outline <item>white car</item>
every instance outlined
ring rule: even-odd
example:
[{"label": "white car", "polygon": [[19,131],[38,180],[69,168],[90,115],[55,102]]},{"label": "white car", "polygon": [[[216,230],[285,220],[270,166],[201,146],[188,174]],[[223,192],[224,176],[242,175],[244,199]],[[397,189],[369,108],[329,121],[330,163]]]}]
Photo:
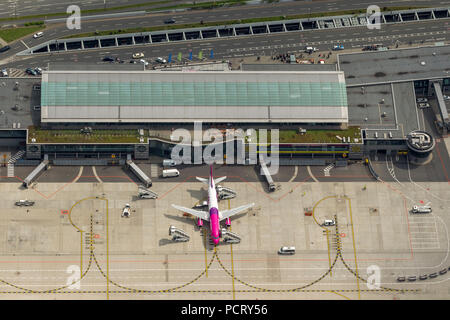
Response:
[{"label": "white car", "polygon": [[43,32],[39,32],[35,34],[34,33],[33,38],[35,38],[36,39],[41,37],[45,34]]},{"label": "white car", "polygon": [[450,96],[444,95],[443,96],[444,100],[450,100]]},{"label": "white car", "polygon": [[142,59],[141,59],[138,61],[146,66],[149,64],[146,60]]},{"label": "white car", "polygon": [[133,56],[134,59],[139,59],[144,57],[144,53],[140,52],[141,53],[134,53]]},{"label": "white car", "polygon": [[1,76],[4,77],[8,77],[8,73],[6,69],[2,69],[1,72]]},{"label": "white car", "polygon": [[305,50],[305,52],[310,53],[317,51],[319,50],[315,47],[306,47]]},{"label": "white car", "polygon": [[426,108],[430,107],[430,104],[428,103],[419,103],[418,106],[420,109]]},{"label": "white car", "polygon": [[167,60],[161,57],[159,57],[155,59],[156,62],[164,64],[167,63]]},{"label": "white car", "polygon": [[428,99],[426,98],[418,98],[416,99],[417,103],[424,103],[428,102]]}]

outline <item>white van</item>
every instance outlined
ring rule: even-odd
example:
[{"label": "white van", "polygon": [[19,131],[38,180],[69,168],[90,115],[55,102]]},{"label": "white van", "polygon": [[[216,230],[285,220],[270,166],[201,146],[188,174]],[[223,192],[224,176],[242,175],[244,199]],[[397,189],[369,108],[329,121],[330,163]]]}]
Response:
[{"label": "white van", "polygon": [[176,165],[176,164],[175,160],[169,159],[164,159],[163,162],[163,167],[172,167]]},{"label": "white van", "polygon": [[162,175],[164,178],[169,177],[176,177],[180,175],[179,171],[176,169],[165,169],[167,170],[163,170],[163,174]]},{"label": "white van", "polygon": [[278,252],[278,254],[285,255],[291,255],[295,254],[295,247],[281,247]]},{"label": "white van", "polygon": [[333,220],[324,220],[323,226],[333,226],[335,225],[335,221]]}]

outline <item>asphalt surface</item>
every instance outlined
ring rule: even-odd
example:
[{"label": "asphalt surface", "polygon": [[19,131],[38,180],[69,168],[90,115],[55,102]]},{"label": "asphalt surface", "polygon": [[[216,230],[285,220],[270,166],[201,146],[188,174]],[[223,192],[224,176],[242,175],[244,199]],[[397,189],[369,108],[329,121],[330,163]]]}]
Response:
[{"label": "asphalt surface", "polygon": [[[351,9],[365,8],[370,4],[374,3],[370,1],[363,0],[357,3],[323,1],[303,2],[305,1],[286,2],[267,5],[253,5],[225,8],[219,8],[212,10],[200,10],[172,13],[149,14],[145,16],[82,21],[81,30],[68,30],[66,24],[61,24],[49,25],[44,31],[44,36],[36,40],[30,35],[10,44],[11,48],[8,52],[0,53],[0,63],[4,59],[26,49],[49,40],[61,38],[74,34],[89,32],[120,29],[124,28],[147,27],[164,25],[164,20],[168,18],[175,18],[176,24],[199,23],[202,19],[204,22],[221,21],[225,21],[238,19],[287,15],[346,10]],[[378,5],[401,6],[424,6],[437,7],[446,6],[445,1],[381,1]],[[7,21],[2,24],[11,24],[11,21]],[[40,8],[38,12],[43,12]]]},{"label": "asphalt surface", "polygon": [[[448,175],[450,166],[450,160],[444,143],[440,140],[437,144],[430,163],[423,166],[408,164],[406,156],[393,157],[384,153],[379,153],[370,157],[375,171],[384,182],[450,182]],[[364,182],[371,182],[376,181],[365,165],[360,162],[351,162],[348,166],[331,168],[329,176],[325,172],[325,166],[310,166],[309,171],[307,166],[280,166],[277,174],[272,176],[275,183],[290,182],[294,184],[302,182],[353,182],[357,181]],[[66,183],[74,181],[78,183],[106,182],[133,182],[140,184],[139,178],[130,171],[119,166],[111,166],[107,167],[95,166],[95,173],[92,166],[83,166],[82,170],[77,166],[52,166],[38,177],[37,182],[53,182]],[[179,177],[167,178],[162,178],[162,167],[158,164],[138,163],[139,167],[152,179],[153,183],[168,182],[195,182],[195,176],[207,177],[209,170],[208,165],[182,165],[177,167],[181,173]],[[223,165],[214,165],[214,177],[227,176],[226,182],[259,182],[264,189],[266,188],[266,181],[255,166]],[[18,182],[23,180],[35,167],[27,166],[15,166],[15,178],[7,178],[6,167],[0,167],[1,182]]]},{"label": "asphalt surface", "polygon": [[[36,1],[30,0],[5,0],[0,3],[0,17],[12,17],[15,15],[18,17],[35,14],[39,12],[38,14],[65,12],[69,5],[78,5],[83,10],[111,8],[135,4],[139,4],[160,1],[158,0],[105,0],[106,7],[103,0],[79,0],[75,1],[59,0],[40,0]],[[365,8],[371,5],[376,4],[380,6],[445,6],[450,4],[450,1],[441,1],[437,0],[425,1],[421,0],[417,1],[397,1],[381,0],[376,3],[370,0],[360,0],[355,3],[351,3],[341,0],[331,0],[327,1],[319,0],[311,1],[297,1],[268,4],[263,4],[266,8],[263,10],[275,14],[293,14],[300,9],[312,10],[310,12],[335,11],[361,8]],[[145,6],[121,9],[113,12],[134,11],[156,6],[151,4]],[[159,4],[158,7],[163,7],[183,3],[191,3],[194,1],[186,1],[174,0],[169,3]],[[256,5],[248,5],[250,8],[262,5],[257,1],[248,1]],[[195,3],[208,2],[209,0],[200,1]],[[108,14],[113,11],[107,11]]]},{"label": "asphalt surface", "polygon": [[[329,51],[334,44],[339,41],[348,49],[360,48],[368,44],[381,43],[386,46],[393,46],[396,42],[400,45],[414,45],[437,41],[449,41],[450,37],[448,20],[439,20],[435,21],[414,22],[395,25],[386,25],[379,30],[369,30],[365,27],[357,27],[345,29],[329,30],[321,30],[250,36],[231,38],[210,39],[156,44],[141,45],[113,48],[94,49],[81,52],[59,52],[21,58],[16,57],[9,63],[4,61],[3,65],[25,69],[31,66],[45,66],[50,62],[78,62],[101,63],[101,59],[106,55],[125,60],[130,59],[135,52],[143,52],[147,60],[151,61],[158,56],[167,57],[171,52],[174,57],[181,51],[185,59],[188,55],[189,50],[193,51],[194,60],[201,49],[204,53],[204,57],[209,57],[209,51],[213,50],[215,59],[231,58],[292,52],[302,52],[307,45],[312,45],[323,51]],[[20,47],[25,48],[24,44],[15,44]]]}]

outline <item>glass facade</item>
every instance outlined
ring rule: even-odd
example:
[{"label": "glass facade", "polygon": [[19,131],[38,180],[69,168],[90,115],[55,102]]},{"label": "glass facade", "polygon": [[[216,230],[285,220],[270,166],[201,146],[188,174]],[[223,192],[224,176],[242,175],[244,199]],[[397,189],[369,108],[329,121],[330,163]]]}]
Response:
[{"label": "glass facade", "polygon": [[85,82],[43,82],[41,89],[41,106],[109,106],[113,105],[134,106],[265,106],[347,106],[346,83],[326,82],[180,82]]},{"label": "glass facade", "polygon": [[43,153],[134,153],[134,145],[89,145],[71,144],[51,145],[47,145],[43,144],[41,149]]}]

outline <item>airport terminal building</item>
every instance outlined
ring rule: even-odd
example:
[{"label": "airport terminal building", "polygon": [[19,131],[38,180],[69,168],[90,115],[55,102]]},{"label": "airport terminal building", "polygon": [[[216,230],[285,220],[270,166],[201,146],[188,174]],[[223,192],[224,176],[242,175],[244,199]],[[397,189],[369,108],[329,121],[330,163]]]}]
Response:
[{"label": "airport terminal building", "polygon": [[[411,140],[418,139],[426,144],[430,137],[425,134],[420,138],[411,132],[429,132],[431,126],[436,126],[444,135],[449,126],[448,103],[442,97],[450,91],[450,60],[446,59],[450,53],[450,46],[437,46],[339,55],[337,65],[285,65],[277,71],[277,64],[267,65],[256,64],[238,71],[222,70],[199,71],[143,70],[124,65],[98,65],[91,68],[77,64],[71,70],[66,66],[43,72],[38,92],[33,89],[32,98],[34,104],[39,104],[39,111],[32,111],[32,118],[18,130],[26,146],[26,159],[43,159],[46,154],[49,159],[71,158],[126,159],[131,156],[136,159],[148,159],[153,155],[169,157],[176,142],[170,138],[177,127],[192,130],[194,121],[202,121],[203,129],[216,128],[223,132],[227,129],[280,129],[279,157],[297,161],[285,162],[291,164],[320,164],[350,159],[361,159],[374,152],[387,152],[393,154],[415,153],[418,160],[423,156],[423,151],[413,150]],[[429,97],[431,107],[422,112],[415,101],[419,97]],[[8,118],[25,110],[9,111]],[[6,139],[13,136],[2,130]],[[433,140],[429,148],[425,153],[432,152]]]},{"label": "airport terminal building", "polygon": [[138,124],[146,128],[145,124],[164,123],[191,123],[196,120],[206,123],[269,123],[326,124],[344,128],[348,122],[346,85],[343,72],[330,71],[312,72],[220,72],[126,71],[49,71],[43,73],[41,89],[41,121],[43,126],[51,127],[51,124],[71,123],[95,125],[100,123],[119,124]]},{"label": "airport terminal building", "polygon": [[[178,128],[191,128],[194,121],[202,121],[204,130],[209,127],[221,129],[274,128],[287,129],[281,138],[280,153],[286,157],[332,157],[346,157],[350,149],[350,142],[362,143],[359,128],[348,128],[347,90],[343,71],[320,71],[203,71],[190,72],[170,71],[120,71],[114,70],[84,71],[51,70],[42,74],[40,125],[27,131],[27,158],[41,159],[45,153],[52,159],[63,158],[107,158],[111,156],[123,159],[130,155],[137,159],[148,159],[149,155],[170,156],[171,150],[176,143],[171,138],[171,132]],[[343,141],[336,138],[336,134],[328,136],[314,134],[309,128],[334,130],[338,133],[350,131],[353,140],[346,136]]]}]

